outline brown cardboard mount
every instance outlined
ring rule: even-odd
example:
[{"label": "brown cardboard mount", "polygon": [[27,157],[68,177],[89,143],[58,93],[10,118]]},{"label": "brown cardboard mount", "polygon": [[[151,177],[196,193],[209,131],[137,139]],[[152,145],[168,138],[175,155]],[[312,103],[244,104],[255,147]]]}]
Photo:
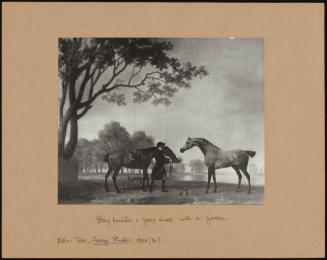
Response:
[{"label": "brown cardboard mount", "polygon": [[[3,209],[2,228],[3,257],[220,257],[324,257],[324,177],[324,45],[323,30],[324,8],[322,4],[285,4],[149,3],[7,3],[3,4],[2,72],[3,132],[2,205]],[[69,37],[73,36],[84,37],[149,37],[263,37],[265,42],[264,57],[265,72],[264,93],[265,151],[265,196],[264,205],[126,206],[100,205],[57,205],[57,112],[58,78],[57,67],[58,37]],[[204,215],[219,215],[228,219],[216,225],[186,225],[174,222],[170,226],[158,225],[150,230],[140,226],[113,226],[107,229],[95,223],[96,215],[110,216],[114,214],[131,216],[192,214],[200,212]],[[59,246],[56,239],[61,236],[109,236],[113,234],[128,236],[137,234],[160,236],[163,242],[160,247],[141,247],[137,245],[104,247],[68,246]]]}]

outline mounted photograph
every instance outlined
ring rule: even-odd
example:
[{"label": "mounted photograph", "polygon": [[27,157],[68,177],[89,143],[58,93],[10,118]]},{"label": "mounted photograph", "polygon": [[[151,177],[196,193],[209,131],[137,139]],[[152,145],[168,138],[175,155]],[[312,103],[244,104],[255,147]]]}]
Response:
[{"label": "mounted photograph", "polygon": [[218,205],[263,204],[265,183],[264,150],[264,38],[237,38],[232,36],[224,38],[58,38],[58,204],[111,204],[156,205],[203,204]]}]

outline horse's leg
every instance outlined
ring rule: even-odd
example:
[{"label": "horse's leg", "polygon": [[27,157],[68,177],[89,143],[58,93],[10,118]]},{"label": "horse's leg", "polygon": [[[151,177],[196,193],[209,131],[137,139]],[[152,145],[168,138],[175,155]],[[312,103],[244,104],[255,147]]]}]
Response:
[{"label": "horse's leg", "polygon": [[147,191],[145,189],[145,173],[143,169],[142,182],[142,188],[143,192]]},{"label": "horse's leg", "polygon": [[162,192],[168,192],[168,190],[167,190],[165,185],[167,176],[166,170],[164,170],[164,173],[162,177]]},{"label": "horse's leg", "polygon": [[250,176],[246,169],[246,167],[244,168],[245,167],[241,168],[241,169],[243,173],[246,177],[248,181],[248,193],[251,194],[251,189]]},{"label": "horse's leg", "polygon": [[216,179],[215,169],[213,167],[212,172],[212,174],[214,182],[214,192],[217,192],[217,188]]},{"label": "horse's leg", "polygon": [[107,180],[111,173],[113,169],[109,166],[108,165],[108,170],[106,174],[105,175],[105,181],[104,186],[107,192],[109,192],[109,190],[107,186]]},{"label": "horse's leg", "polygon": [[114,185],[117,193],[119,193],[120,192],[117,185],[116,180],[116,178],[119,173],[120,169],[115,169],[112,179],[113,179]]},{"label": "horse's leg", "polygon": [[143,182],[142,187],[143,191],[146,191],[145,182],[146,180],[147,182],[147,188],[149,188],[149,177],[147,172],[147,168],[144,168],[143,171]]},{"label": "horse's leg", "polygon": [[147,174],[145,169],[143,169],[143,173],[142,184],[142,189],[145,193],[146,190],[145,185],[146,178],[146,174]]},{"label": "horse's leg", "polygon": [[209,189],[212,173],[212,171],[211,167],[208,167],[208,180],[206,192],[207,194]]},{"label": "horse's leg", "polygon": [[145,169],[146,173],[146,178],[147,186],[148,190],[150,186],[149,180],[149,176],[147,170],[148,168]]},{"label": "horse's leg", "polygon": [[238,182],[238,187],[236,191],[240,191],[240,189],[242,177],[241,173],[238,167],[237,166],[233,166],[233,168],[237,174],[238,176],[239,181]]},{"label": "horse's leg", "polygon": [[153,178],[151,178],[150,192],[151,194],[153,190],[153,187],[155,179]]}]

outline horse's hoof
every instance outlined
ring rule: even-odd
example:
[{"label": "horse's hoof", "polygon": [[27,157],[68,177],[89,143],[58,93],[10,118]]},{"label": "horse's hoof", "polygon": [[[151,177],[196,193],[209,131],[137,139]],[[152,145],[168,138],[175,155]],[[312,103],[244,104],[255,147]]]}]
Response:
[{"label": "horse's hoof", "polygon": [[248,194],[251,194],[251,191],[249,189]]},{"label": "horse's hoof", "polygon": [[106,192],[109,192],[109,189],[107,188],[105,188]]},{"label": "horse's hoof", "polygon": [[207,189],[205,193],[208,194],[208,190]]},{"label": "horse's hoof", "polygon": [[216,189],[212,192],[217,193],[217,190]]},{"label": "horse's hoof", "polygon": [[115,192],[118,194],[121,192],[118,190]]},{"label": "horse's hoof", "polygon": [[241,192],[241,189],[239,188],[235,191],[237,192]]}]

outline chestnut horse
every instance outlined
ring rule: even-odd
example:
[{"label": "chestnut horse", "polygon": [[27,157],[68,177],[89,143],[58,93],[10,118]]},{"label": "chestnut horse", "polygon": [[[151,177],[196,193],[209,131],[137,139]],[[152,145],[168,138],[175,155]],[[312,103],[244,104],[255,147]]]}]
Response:
[{"label": "chestnut horse", "polygon": [[[142,187],[143,191],[146,191],[145,186],[145,181],[147,181],[147,187],[150,188],[148,172],[147,171],[156,151],[157,151],[157,147],[149,147],[151,148],[139,149],[132,151],[120,151],[109,153],[105,156],[104,160],[108,163],[108,170],[105,176],[104,186],[107,192],[109,191],[107,184],[107,180],[110,175],[112,171],[114,171],[112,179],[113,179],[114,184],[116,192],[118,193],[120,192],[117,186],[116,179],[119,173],[121,168],[124,167],[131,169],[143,169],[143,174]],[[172,159],[172,162],[179,162],[176,156],[170,148],[164,145],[163,150],[164,155]]]},{"label": "chestnut horse", "polygon": [[225,151],[214,145],[207,140],[203,138],[189,138],[189,136],[185,144],[180,150],[181,153],[196,146],[201,150],[204,155],[205,166],[206,165],[208,169],[208,180],[206,192],[208,193],[211,177],[213,177],[214,183],[214,192],[216,192],[217,188],[215,170],[216,169],[231,167],[233,168],[238,176],[238,187],[237,191],[240,191],[240,188],[242,176],[240,170],[241,170],[246,177],[248,182],[248,192],[250,195],[251,191],[250,176],[247,171],[247,167],[249,159],[249,157],[254,157],[256,153],[255,151],[243,150],[235,150]]}]

